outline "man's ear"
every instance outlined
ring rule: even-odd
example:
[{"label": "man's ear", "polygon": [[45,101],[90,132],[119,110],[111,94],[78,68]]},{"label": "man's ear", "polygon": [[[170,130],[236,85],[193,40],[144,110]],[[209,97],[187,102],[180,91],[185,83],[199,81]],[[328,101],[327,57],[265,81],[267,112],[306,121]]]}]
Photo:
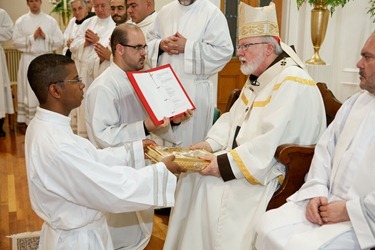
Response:
[{"label": "man's ear", "polygon": [[122,44],[118,44],[114,47],[116,48],[116,53],[120,54],[118,55],[123,55],[124,51],[124,47],[122,46],[120,45]]},{"label": "man's ear", "polygon": [[268,56],[274,53],[274,45],[271,43],[267,43],[266,46],[267,44],[266,49],[266,55]]},{"label": "man's ear", "polygon": [[61,90],[61,86],[60,86],[57,84],[51,84],[48,89],[49,94],[53,97],[59,99],[60,97]]}]

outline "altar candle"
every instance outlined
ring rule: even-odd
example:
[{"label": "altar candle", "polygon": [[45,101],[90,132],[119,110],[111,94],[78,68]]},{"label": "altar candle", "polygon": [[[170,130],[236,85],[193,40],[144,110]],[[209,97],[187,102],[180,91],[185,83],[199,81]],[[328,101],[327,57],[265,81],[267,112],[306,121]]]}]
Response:
[{"label": "altar candle", "polygon": [[67,0],[63,0],[63,10],[67,10]]}]

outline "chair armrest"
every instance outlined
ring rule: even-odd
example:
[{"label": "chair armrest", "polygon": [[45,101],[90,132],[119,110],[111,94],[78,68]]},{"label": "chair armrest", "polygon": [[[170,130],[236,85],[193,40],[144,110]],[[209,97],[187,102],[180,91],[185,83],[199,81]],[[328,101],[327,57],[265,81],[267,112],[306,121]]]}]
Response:
[{"label": "chair armrest", "polygon": [[275,192],[268,205],[267,210],[279,207],[285,203],[287,198],[294,193],[301,187],[304,182],[305,176],[309,169],[314,152],[315,145],[304,146],[293,144],[285,144],[279,146],[276,151],[275,156],[276,159],[285,166],[286,172],[284,180],[280,188]]}]

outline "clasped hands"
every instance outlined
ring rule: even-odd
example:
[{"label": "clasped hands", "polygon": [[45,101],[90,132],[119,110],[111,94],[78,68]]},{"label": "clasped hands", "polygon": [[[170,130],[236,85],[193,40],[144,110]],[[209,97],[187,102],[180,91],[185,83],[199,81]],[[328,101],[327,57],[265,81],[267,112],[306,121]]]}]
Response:
[{"label": "clasped hands", "polygon": [[350,219],[346,207],[346,201],[340,200],[329,202],[326,197],[315,197],[311,198],[306,208],[306,219],[312,223],[321,225],[326,224],[332,224],[341,222],[350,221]]},{"label": "clasped hands", "polygon": [[93,44],[97,43],[100,39],[98,35],[93,31],[89,29],[87,29],[85,33],[85,38],[84,47],[86,47],[92,44]]},{"label": "clasped hands", "polygon": [[35,41],[38,37],[42,37],[40,38],[45,39],[45,34],[42,29],[43,28],[39,27],[35,30],[34,35],[34,39]]},{"label": "clasped hands", "polygon": [[178,32],[175,32],[177,33],[164,39],[160,42],[160,49],[166,52],[170,55],[177,55],[184,52],[187,39],[184,37]]}]

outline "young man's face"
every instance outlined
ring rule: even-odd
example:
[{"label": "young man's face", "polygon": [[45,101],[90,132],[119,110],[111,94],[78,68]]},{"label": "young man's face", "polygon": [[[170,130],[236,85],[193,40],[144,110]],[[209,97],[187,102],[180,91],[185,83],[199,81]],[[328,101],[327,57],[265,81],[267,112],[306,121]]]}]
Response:
[{"label": "young man's face", "polygon": [[130,17],[134,23],[138,23],[144,20],[149,14],[148,4],[148,0],[127,0],[127,10]]},{"label": "young man's face", "polygon": [[[138,50],[137,49],[132,47],[124,46],[124,53],[122,56],[124,62],[129,70],[134,71],[142,70],[144,66],[146,58],[147,52],[148,51],[144,49]],[[132,46],[142,46],[146,45],[145,37],[144,36],[142,31],[140,30],[129,30],[128,36],[129,38],[127,45]]]},{"label": "young man's face", "polygon": [[125,0],[111,0],[111,15],[114,22],[118,25],[122,23],[126,22],[127,18],[127,11],[125,3]]},{"label": "young man's face", "polygon": [[27,0],[27,4],[30,10],[33,14],[38,14],[40,13],[42,1],[40,0]]},{"label": "young man's face", "polygon": [[64,68],[68,71],[68,75],[67,75],[64,80],[63,78],[61,83],[57,83],[61,86],[61,100],[68,113],[73,109],[76,108],[80,106],[83,99],[84,93],[83,88],[84,90],[85,84],[80,81],[75,64],[69,64]]}]

